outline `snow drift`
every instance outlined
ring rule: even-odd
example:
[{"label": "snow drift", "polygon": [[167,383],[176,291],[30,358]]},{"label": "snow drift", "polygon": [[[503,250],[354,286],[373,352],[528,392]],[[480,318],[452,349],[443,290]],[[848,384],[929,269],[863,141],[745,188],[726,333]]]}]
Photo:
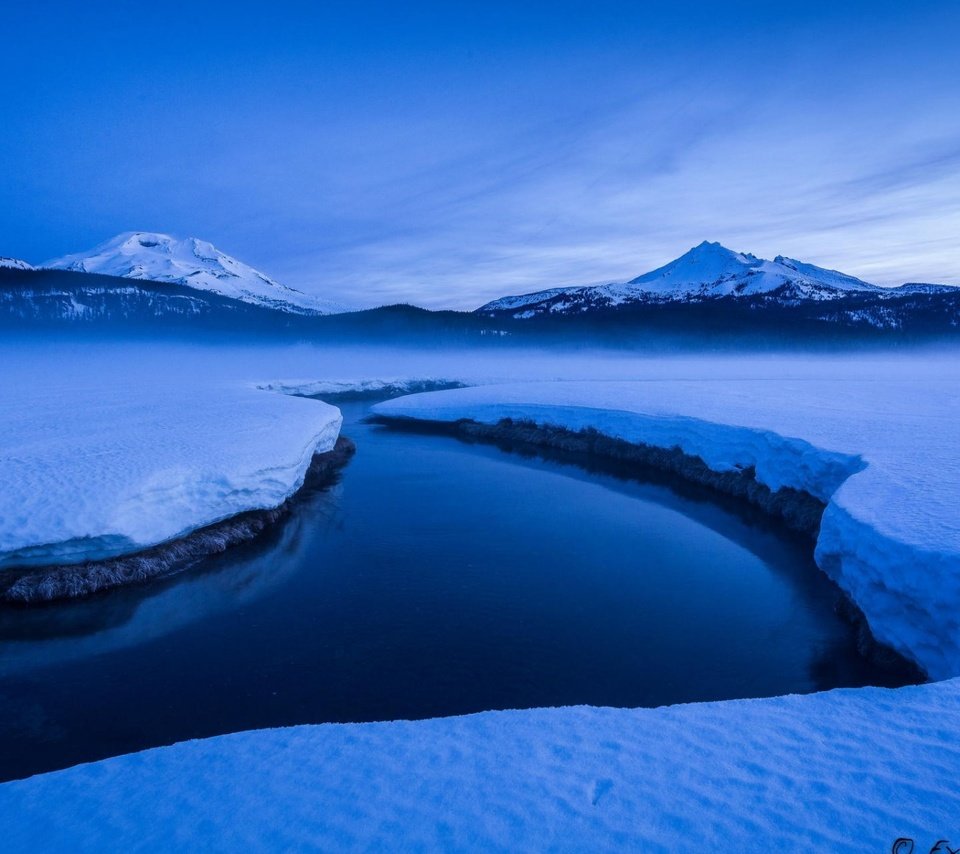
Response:
[{"label": "snow drift", "polygon": [[411,722],[323,725],[259,731],[192,741],[5,784],[0,789],[5,851],[203,850],[632,851],[889,851],[897,837],[910,837],[923,852],[955,831],[960,808],[960,744],[951,725],[960,715],[960,681],[889,690],[869,688],[811,695],[631,710],[580,707],[502,712]]},{"label": "snow drift", "polygon": [[0,398],[0,420],[5,432],[0,468],[0,567],[77,563],[143,550],[244,512],[278,507],[298,489],[315,454],[333,449],[342,422],[338,408],[319,402],[260,391],[238,384],[194,378],[192,383],[164,385],[158,377],[153,385],[107,385],[93,380],[93,388],[68,383],[12,388]]}]

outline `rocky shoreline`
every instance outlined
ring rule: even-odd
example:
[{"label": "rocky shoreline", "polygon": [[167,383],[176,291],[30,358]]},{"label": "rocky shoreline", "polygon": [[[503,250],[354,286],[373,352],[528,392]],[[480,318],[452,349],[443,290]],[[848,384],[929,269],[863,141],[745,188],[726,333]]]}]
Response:
[{"label": "rocky shoreline", "polygon": [[496,444],[506,448],[546,448],[567,453],[616,461],[623,474],[642,477],[649,470],[675,475],[684,480],[742,500],[779,519],[790,529],[816,539],[825,503],[806,492],[788,487],[774,491],[757,480],[753,467],[723,472],[713,470],[699,457],[688,454],[677,448],[664,448],[612,438],[592,429],[572,431],[565,428],[506,418],[492,425],[466,419],[453,422],[424,421],[375,415],[370,420],[394,427],[456,435],[462,438]]},{"label": "rocky shoreline", "polygon": [[332,450],[314,456],[300,489],[279,506],[271,509],[249,511],[195,531],[185,536],[137,553],[105,560],[73,565],[15,568],[0,573],[0,602],[27,605],[77,598],[125,585],[138,583],[183,572],[205,557],[222,552],[233,545],[251,540],[286,516],[309,491],[328,486],[355,453],[355,445],[348,437],[340,436]]}]

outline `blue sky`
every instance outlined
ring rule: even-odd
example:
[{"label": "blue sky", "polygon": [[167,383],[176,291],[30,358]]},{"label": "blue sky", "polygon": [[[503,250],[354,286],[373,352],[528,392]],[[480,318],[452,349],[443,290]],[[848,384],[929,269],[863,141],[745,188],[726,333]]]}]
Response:
[{"label": "blue sky", "polygon": [[36,262],[89,247],[121,231],[142,229],[203,238],[289,285],[357,304],[410,301],[433,307],[473,307],[490,298],[549,286],[631,277],[666,262],[706,238],[767,257],[783,253],[888,285],[915,280],[960,283],[960,3],[722,2],[586,3],[170,3],[147,5],[34,2],[5,9],[0,67],[0,253]]}]

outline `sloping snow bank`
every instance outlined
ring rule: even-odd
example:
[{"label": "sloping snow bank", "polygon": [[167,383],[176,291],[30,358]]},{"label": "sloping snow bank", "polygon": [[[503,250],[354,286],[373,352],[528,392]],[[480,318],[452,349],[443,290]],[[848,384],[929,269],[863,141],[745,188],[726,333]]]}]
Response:
[{"label": "sloping snow bank", "polygon": [[841,690],[821,694],[632,710],[578,707],[492,713],[415,722],[310,726],[252,732],[188,742],[40,776],[0,786],[0,810],[5,850],[136,851],[424,850],[493,851],[889,851],[897,837],[914,838],[918,852],[956,834],[960,803],[960,744],[951,725],[960,714],[960,680],[908,688]]},{"label": "sloping snow bank", "polygon": [[104,558],[148,548],[245,511],[275,508],[299,488],[314,454],[334,448],[342,420],[338,409],[323,403],[250,389],[246,384],[210,381],[110,384],[94,376],[84,383],[58,382],[48,375],[42,384],[19,383],[0,396],[0,432],[3,436],[0,478],[0,567],[76,562]]},{"label": "sloping snow bank", "polygon": [[912,380],[751,380],[522,383],[429,393],[389,401],[373,407],[380,416],[447,422],[468,419],[490,425],[507,418],[575,430],[593,428],[611,437],[695,454],[716,471],[753,467],[759,481],[774,490],[785,486],[803,490],[828,503],[816,549],[817,563],[849,593],[864,612],[876,637],[921,664],[934,679],[960,674],[960,494],[960,430],[960,387],[942,379],[918,377]]}]

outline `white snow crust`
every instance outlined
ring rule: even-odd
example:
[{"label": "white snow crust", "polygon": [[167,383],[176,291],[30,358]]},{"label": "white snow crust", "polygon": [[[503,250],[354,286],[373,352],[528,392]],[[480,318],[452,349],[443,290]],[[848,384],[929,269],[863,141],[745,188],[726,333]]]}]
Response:
[{"label": "white snow crust", "polygon": [[16,377],[3,377],[0,398],[0,484],[0,567],[76,562],[136,551],[170,540],[241,512],[276,507],[300,487],[313,454],[333,448],[342,420],[338,409],[323,403],[260,391],[239,383],[193,377],[166,384],[155,373],[149,382],[107,383],[94,377],[81,384],[48,376],[42,384],[18,383]]},{"label": "white snow crust", "polygon": [[370,395],[395,395],[406,394],[424,390],[431,386],[450,386],[460,384],[459,381],[433,377],[395,377],[391,378],[324,379],[285,379],[259,383],[256,387],[265,390],[300,396],[314,397],[333,396],[347,394]]},{"label": "white snow crust", "polygon": [[177,239],[168,235],[148,232],[125,232],[87,251],[48,261],[43,266],[47,268],[72,270],[128,278],[173,283],[211,292],[250,303],[298,313],[321,314],[339,313],[349,310],[339,304],[312,296],[279,283],[262,273],[216,249],[212,244],[195,238]]},{"label": "white snow crust", "polygon": [[490,713],[414,722],[308,726],[228,735],[125,756],[0,786],[0,809],[5,851],[456,851],[671,852],[822,851],[837,852],[890,851],[897,837],[914,838],[917,851],[928,851],[938,839],[956,839],[960,802],[959,681],[897,689],[838,690],[821,694],[632,710],[579,707]]},{"label": "white snow crust", "polygon": [[469,419],[492,424],[506,417],[578,430],[590,427],[615,438],[667,448],[678,447],[718,471],[753,468],[758,480],[774,490],[793,486],[827,502],[816,550],[817,563],[861,606],[875,635],[923,666],[933,678],[960,675],[960,487],[960,455],[960,383],[944,383],[940,377],[849,382],[808,379],[774,381],[762,380],[519,383],[419,394],[377,404],[375,411],[385,416],[442,421]]}]

